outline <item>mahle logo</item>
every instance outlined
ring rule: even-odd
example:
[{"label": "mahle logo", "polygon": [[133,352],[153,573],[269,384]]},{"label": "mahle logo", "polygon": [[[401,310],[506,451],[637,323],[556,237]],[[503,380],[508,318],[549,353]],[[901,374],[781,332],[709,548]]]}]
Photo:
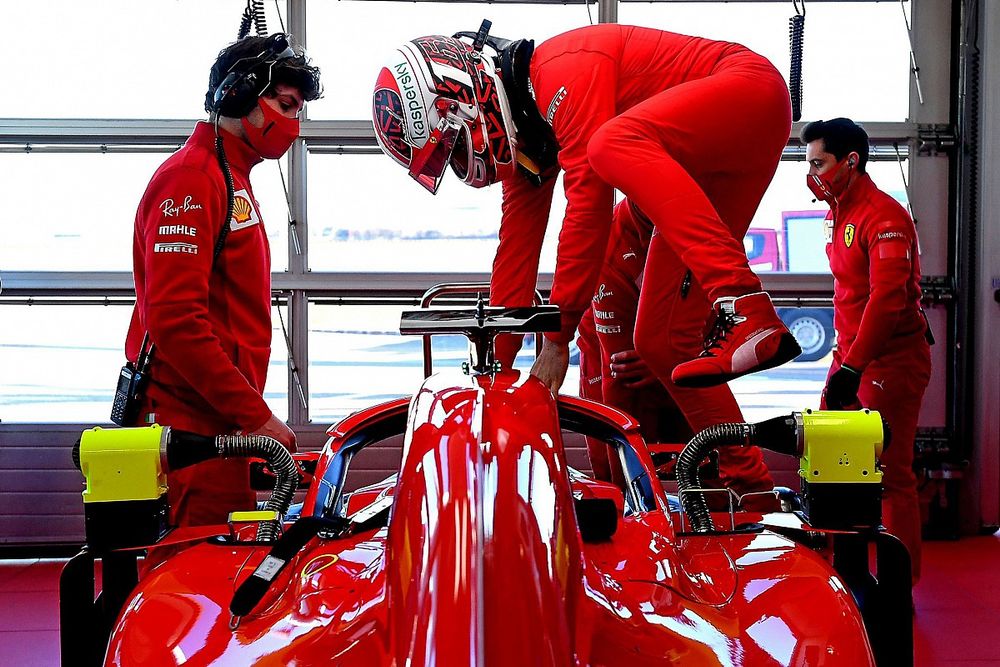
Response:
[{"label": "mahle logo", "polygon": [[405,60],[396,64],[393,69],[403,103],[406,125],[409,131],[410,139],[415,140],[425,140],[428,136],[426,113],[421,95],[416,86],[416,78]]}]

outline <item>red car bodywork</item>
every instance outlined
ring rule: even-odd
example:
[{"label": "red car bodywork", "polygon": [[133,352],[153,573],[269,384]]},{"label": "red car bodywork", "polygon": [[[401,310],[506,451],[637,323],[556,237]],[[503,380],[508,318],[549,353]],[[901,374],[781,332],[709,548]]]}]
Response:
[{"label": "red car bodywork", "polygon": [[[250,615],[231,620],[229,606],[235,589],[267,555],[270,546],[216,540],[197,543],[171,556],[145,574],[124,607],[111,637],[105,664],[157,666],[182,664],[273,665],[664,665],[873,665],[862,619],[849,591],[823,557],[771,531],[679,535],[636,424],[622,412],[580,399],[561,397],[557,403],[537,379],[515,371],[488,375],[441,374],[430,377],[411,400],[396,400],[355,414],[331,428],[301,514],[349,517],[374,503],[392,507],[384,523],[338,537],[315,536],[291,560]],[[403,461],[398,476],[349,495],[341,493],[352,454],[367,443],[405,431]],[[562,443],[565,430],[602,434],[630,482],[625,489],[586,477],[568,467]],[[578,501],[589,498],[612,499],[618,509],[617,531],[608,540],[585,542],[578,527]]]}]

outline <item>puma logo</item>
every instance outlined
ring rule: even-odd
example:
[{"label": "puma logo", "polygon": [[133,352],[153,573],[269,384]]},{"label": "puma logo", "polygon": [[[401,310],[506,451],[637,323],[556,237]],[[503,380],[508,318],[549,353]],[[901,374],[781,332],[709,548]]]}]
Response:
[{"label": "puma logo", "polygon": [[880,389],[884,391],[884,381],[878,381],[873,379],[871,382]]}]

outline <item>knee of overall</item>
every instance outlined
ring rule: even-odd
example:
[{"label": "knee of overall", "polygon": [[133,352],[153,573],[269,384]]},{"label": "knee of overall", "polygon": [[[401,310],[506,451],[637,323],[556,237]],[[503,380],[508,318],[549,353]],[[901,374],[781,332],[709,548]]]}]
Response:
[{"label": "knee of overall", "polygon": [[642,138],[628,129],[626,122],[619,117],[610,120],[605,123],[596,131],[588,142],[587,151],[588,161],[595,172],[606,182],[615,186],[620,180],[618,176],[619,171],[627,161],[627,157],[631,152],[629,147]]}]

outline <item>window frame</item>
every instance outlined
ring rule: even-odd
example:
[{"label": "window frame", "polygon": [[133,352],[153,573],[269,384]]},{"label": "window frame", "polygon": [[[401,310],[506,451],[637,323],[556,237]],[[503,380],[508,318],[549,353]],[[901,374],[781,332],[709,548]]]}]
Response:
[{"label": "window frame", "polygon": [[[369,120],[312,120],[304,118],[300,137],[288,156],[288,188],[301,254],[296,253],[294,243],[288,242],[288,270],[272,274],[273,294],[288,305],[288,331],[294,363],[288,365],[299,368],[302,388],[308,397],[308,322],[310,302],[321,300],[357,301],[374,300],[412,307],[428,287],[443,282],[489,282],[489,271],[461,274],[428,272],[392,274],[322,271],[311,271],[308,266],[307,172],[310,154],[363,154],[380,153]],[[864,122],[873,146],[872,160],[896,160],[896,150],[907,160],[911,203],[918,218],[930,210],[935,238],[949,239],[947,203],[942,214],[940,202],[929,202],[922,185],[936,182],[935,192],[941,192],[942,161],[952,159],[937,149],[931,127],[948,128],[950,121],[950,69],[940,53],[951,53],[950,34],[932,29],[944,12],[930,3],[912,2],[915,54],[921,66],[924,103],[918,101],[911,77],[910,120],[903,122]],[[0,152],[28,151],[49,152],[171,152],[184,143],[192,126],[192,120],[84,119],[0,119]],[[30,301],[38,304],[68,298],[91,300],[126,300],[134,298],[131,272],[65,272],[55,271],[4,272],[0,305]],[[763,286],[782,305],[831,305],[833,282],[828,274],[761,274]],[[285,0],[285,14],[289,31],[307,40],[307,0]],[[298,390],[290,369],[288,375],[289,421],[296,429],[310,424],[308,409],[296,399]],[[925,272],[929,281],[947,280],[950,249],[934,248]],[[796,142],[803,123],[794,123],[782,160],[803,160],[805,150]],[[598,21],[611,22],[617,18],[618,2],[641,0],[598,0]],[[547,296],[553,275],[540,273],[537,287]],[[27,428],[38,430],[40,425],[0,424],[0,430]],[[533,0],[516,4],[558,3],[562,0]],[[768,2],[774,0],[728,0],[732,2]]]}]

